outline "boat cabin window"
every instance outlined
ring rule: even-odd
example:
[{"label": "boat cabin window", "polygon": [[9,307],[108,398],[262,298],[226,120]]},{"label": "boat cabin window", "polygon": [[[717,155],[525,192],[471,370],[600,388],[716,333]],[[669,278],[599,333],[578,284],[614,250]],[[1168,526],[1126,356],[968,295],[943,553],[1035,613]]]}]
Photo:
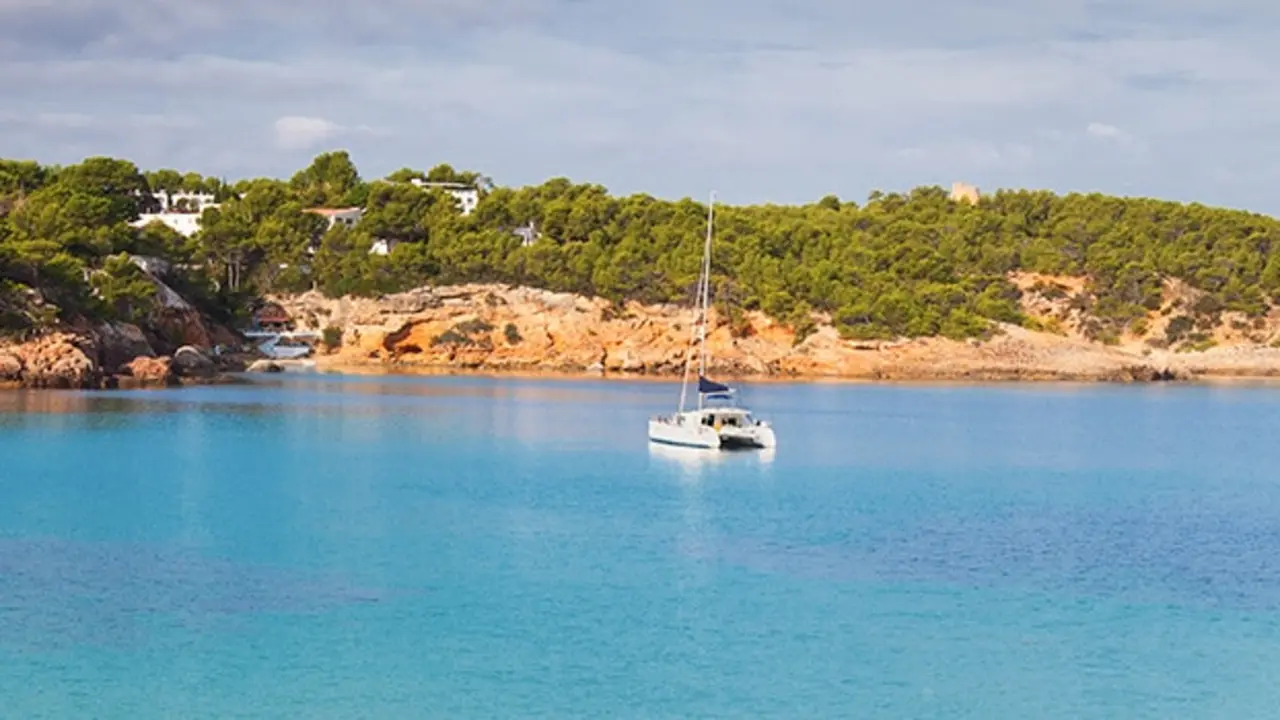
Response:
[{"label": "boat cabin window", "polygon": [[754,424],[749,416],[743,416],[735,414],[718,415],[710,414],[702,416],[701,424],[707,426],[715,426],[718,422],[721,426],[736,427],[742,427]]}]

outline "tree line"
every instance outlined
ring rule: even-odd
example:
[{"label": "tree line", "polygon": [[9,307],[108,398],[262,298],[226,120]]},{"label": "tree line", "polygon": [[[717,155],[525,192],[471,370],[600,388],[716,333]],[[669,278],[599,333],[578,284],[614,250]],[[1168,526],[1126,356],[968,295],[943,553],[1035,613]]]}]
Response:
[{"label": "tree line", "polygon": [[[155,309],[154,292],[129,256],[148,255],[169,261],[167,281],[213,318],[232,321],[264,294],[317,289],[328,295],[379,295],[428,284],[498,281],[619,300],[690,303],[699,272],[707,206],[691,199],[672,201],[646,195],[612,196],[604,187],[557,178],[529,188],[498,187],[481,174],[441,165],[426,171],[403,169],[382,180],[365,181],[346,152],[324,153],[288,180],[258,178],[234,183],[171,170],[143,172],[129,161],[96,157],[66,168],[0,159],[0,331],[32,332],[77,318],[139,320]],[[819,313],[829,318],[845,337],[867,339],[926,336],[977,337],[995,321],[1025,323],[1009,272],[1021,271],[1088,277],[1086,291],[1071,301],[1091,316],[1091,331],[1102,340],[1139,325],[1161,302],[1162,281],[1175,277],[1204,292],[1186,316],[1203,325],[1230,310],[1259,318],[1280,298],[1280,223],[1260,214],[1149,199],[1005,189],[971,203],[953,201],[941,187],[919,187],[907,192],[873,193],[862,204],[829,196],[808,205],[718,206],[712,268],[716,302],[745,333],[741,311],[760,310],[807,334]],[[153,208],[153,193],[185,191],[211,192],[222,204],[203,212],[200,232],[188,239],[158,223],[135,229],[129,223]],[[447,191],[408,183],[413,179],[474,185],[482,196],[474,213],[465,216]],[[366,211],[355,227],[334,226],[307,208],[353,206]],[[370,254],[376,240],[391,242],[388,255]],[[532,227],[537,239],[529,244],[516,230]]]}]

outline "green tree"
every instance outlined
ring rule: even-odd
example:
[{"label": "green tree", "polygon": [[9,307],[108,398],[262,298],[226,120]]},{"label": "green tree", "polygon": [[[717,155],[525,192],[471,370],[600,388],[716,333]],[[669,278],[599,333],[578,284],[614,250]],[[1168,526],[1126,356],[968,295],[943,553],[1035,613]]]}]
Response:
[{"label": "green tree", "polygon": [[103,157],[92,157],[79,164],[62,169],[57,176],[57,185],[87,196],[108,202],[110,209],[110,221],[115,222],[128,222],[137,218],[141,206],[149,201],[150,191],[145,178],[133,162]]},{"label": "green tree", "polygon": [[367,191],[354,164],[346,150],[320,154],[314,159],[310,166],[294,175],[289,185],[301,202],[310,207],[335,207],[355,205],[363,205],[364,195]]},{"label": "green tree", "polygon": [[442,197],[437,193],[428,193],[410,185],[377,182],[371,185],[365,214],[361,221],[361,226],[374,237],[402,242],[421,242],[427,239],[431,208]]},{"label": "green tree", "polygon": [[137,322],[154,310],[156,288],[144,272],[131,261],[128,255],[123,253],[106,258],[101,269],[92,274],[92,283],[95,291],[113,318],[130,322]]}]

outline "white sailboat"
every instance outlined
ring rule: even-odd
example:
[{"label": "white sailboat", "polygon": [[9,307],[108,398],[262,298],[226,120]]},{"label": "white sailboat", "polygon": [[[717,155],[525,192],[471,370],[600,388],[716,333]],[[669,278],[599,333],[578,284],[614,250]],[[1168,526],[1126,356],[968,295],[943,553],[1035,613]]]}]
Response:
[{"label": "white sailboat", "polygon": [[692,354],[687,354],[682,383],[679,407],[675,413],[651,418],[648,425],[650,442],[705,449],[776,448],[775,433],[770,425],[753,417],[748,409],[737,404],[734,390],[726,385],[712,381],[706,377],[707,362],[706,335],[708,320],[711,245],[713,235],[715,194],[710,202],[703,260],[697,292],[698,296],[693,329],[698,351],[696,407],[686,409],[693,359]]}]

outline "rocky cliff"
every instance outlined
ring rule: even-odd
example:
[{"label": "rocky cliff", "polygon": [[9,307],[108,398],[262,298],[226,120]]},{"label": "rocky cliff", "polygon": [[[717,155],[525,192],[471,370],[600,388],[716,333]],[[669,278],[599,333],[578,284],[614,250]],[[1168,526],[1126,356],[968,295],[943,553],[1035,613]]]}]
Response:
[{"label": "rocky cliff", "polygon": [[0,387],[87,389],[115,387],[163,387],[185,382],[206,382],[220,378],[221,369],[237,369],[214,362],[208,353],[215,344],[235,344],[238,340],[233,332],[201,317],[198,311],[144,267],[157,287],[160,304],[144,327],[127,323],[106,323],[94,325],[80,322],[26,341],[0,339]]},{"label": "rocky cliff", "polygon": [[[305,328],[341,335],[341,345],[317,357],[319,369],[343,370],[561,372],[667,376],[680,373],[693,330],[688,308],[633,304],[617,307],[607,301],[525,288],[490,285],[468,285],[422,289],[376,299],[327,299],[316,293],[276,298]],[[987,340],[956,341],[938,338],[877,342],[844,341],[830,324],[821,321],[816,332],[799,340],[791,330],[760,313],[748,313],[735,332],[712,313],[708,341],[711,375],[722,376],[833,378],[883,380],[1061,380],[1145,381],[1217,375],[1280,375],[1280,350],[1264,345],[1221,347],[1205,352],[1175,352],[1137,345],[1111,346],[1062,333],[1037,332],[1013,325],[1000,325]]]}]

